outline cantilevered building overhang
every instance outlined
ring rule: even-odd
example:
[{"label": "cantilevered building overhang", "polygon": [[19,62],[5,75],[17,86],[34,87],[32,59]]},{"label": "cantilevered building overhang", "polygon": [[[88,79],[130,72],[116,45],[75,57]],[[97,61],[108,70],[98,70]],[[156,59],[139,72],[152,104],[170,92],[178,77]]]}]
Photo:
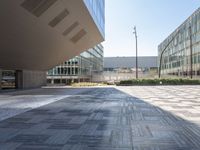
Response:
[{"label": "cantilevered building overhang", "polygon": [[19,88],[24,88],[37,87],[43,85],[46,81],[46,71],[67,60],[96,45],[104,40],[104,0],[1,0],[0,3],[0,56],[0,69],[9,69],[16,70],[16,86]]},{"label": "cantilevered building overhang", "polygon": [[[101,5],[95,7],[101,7],[104,12],[104,10],[104,0],[95,0],[91,1],[85,0],[0,0],[0,19],[1,20],[0,27],[0,67],[1,68],[20,70],[41,70],[45,71],[79,54],[85,50],[94,46],[104,40],[104,13],[100,12],[93,12],[93,3]],[[103,1],[103,5],[99,3],[99,1]]]}]

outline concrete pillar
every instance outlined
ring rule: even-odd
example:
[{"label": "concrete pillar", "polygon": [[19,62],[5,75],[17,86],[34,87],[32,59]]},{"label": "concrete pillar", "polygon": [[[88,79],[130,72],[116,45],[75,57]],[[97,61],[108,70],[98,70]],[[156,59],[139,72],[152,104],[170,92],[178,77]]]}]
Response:
[{"label": "concrete pillar", "polygon": [[36,88],[46,85],[46,72],[44,71],[38,71],[22,70],[16,70],[16,75],[15,79],[16,87],[17,89],[21,89]]},{"label": "concrete pillar", "polygon": [[1,84],[2,80],[2,70],[0,68],[0,91],[2,88]]},{"label": "concrete pillar", "polygon": [[15,77],[15,83],[16,89],[22,89],[23,87],[23,74],[22,70],[16,70]]}]

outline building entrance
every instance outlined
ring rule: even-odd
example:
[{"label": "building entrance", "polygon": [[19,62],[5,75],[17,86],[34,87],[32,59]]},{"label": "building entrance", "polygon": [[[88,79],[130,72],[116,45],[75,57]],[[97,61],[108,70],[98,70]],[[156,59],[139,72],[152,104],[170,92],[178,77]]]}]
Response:
[{"label": "building entrance", "polygon": [[1,70],[0,74],[1,73],[0,77],[1,75],[0,79],[1,85],[1,89],[15,89],[16,88],[15,79],[15,71],[13,70]]}]

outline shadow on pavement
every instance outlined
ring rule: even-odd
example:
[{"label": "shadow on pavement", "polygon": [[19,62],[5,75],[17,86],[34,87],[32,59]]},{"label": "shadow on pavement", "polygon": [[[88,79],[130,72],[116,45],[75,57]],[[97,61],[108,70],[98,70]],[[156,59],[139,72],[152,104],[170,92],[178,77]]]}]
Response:
[{"label": "shadow on pavement", "polygon": [[196,150],[200,149],[200,129],[199,125],[192,123],[158,107],[152,105],[142,100],[127,94],[114,88],[94,88],[81,93],[81,95],[76,95],[41,107],[21,114],[1,122],[0,123],[0,149],[8,149],[25,150],[29,149],[34,150],[38,149],[43,150],[124,150],[192,150]]}]

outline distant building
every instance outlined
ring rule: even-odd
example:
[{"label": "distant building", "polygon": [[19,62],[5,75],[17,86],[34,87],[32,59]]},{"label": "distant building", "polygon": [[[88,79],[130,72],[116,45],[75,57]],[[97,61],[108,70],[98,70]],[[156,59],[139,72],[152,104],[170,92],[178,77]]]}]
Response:
[{"label": "distant building", "polygon": [[[99,76],[94,76],[93,80],[96,81],[117,81],[135,78],[136,64],[136,57],[104,57],[104,70],[103,75]],[[153,78],[156,74],[157,76],[157,56],[139,56],[138,59],[138,65],[139,77],[152,76]]]},{"label": "distant building", "polygon": [[[112,71],[118,69],[124,69],[122,68],[128,69],[132,69],[136,68],[136,57],[105,57],[104,60],[104,71]],[[157,56],[139,56],[138,59],[138,68],[143,69],[157,68]]]},{"label": "distant building", "polygon": [[47,83],[50,84],[66,84],[68,85],[72,83],[73,82],[87,82],[92,81],[92,78],[94,74],[97,75],[101,75],[103,71],[103,46],[100,44],[98,44],[98,45],[93,48],[92,48],[69,60],[55,67],[47,72]]},{"label": "distant building", "polygon": [[162,53],[165,48],[167,49],[164,51],[161,63],[161,74],[164,75],[174,75],[184,77],[190,76],[194,76],[195,77],[200,76],[200,8],[199,8],[185,21],[158,46],[158,60],[160,60],[161,53]]}]

